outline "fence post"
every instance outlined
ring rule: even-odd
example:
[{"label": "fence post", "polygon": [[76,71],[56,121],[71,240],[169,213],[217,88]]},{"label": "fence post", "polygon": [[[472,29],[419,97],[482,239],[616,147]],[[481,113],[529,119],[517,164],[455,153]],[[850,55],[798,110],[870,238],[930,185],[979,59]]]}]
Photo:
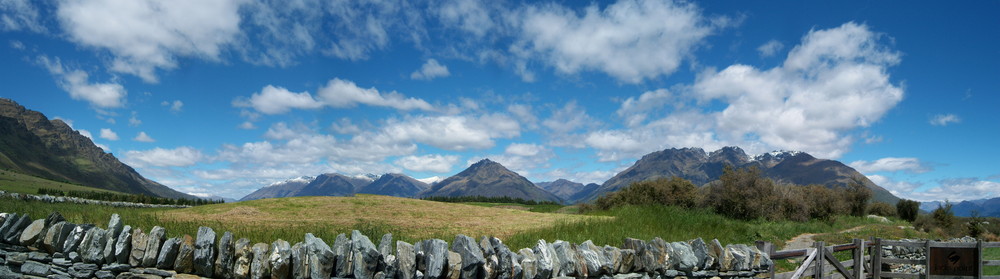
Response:
[{"label": "fence post", "polygon": [[[770,242],[762,241],[756,241],[755,243],[757,248],[763,253],[766,253],[770,257],[775,253],[775,249],[774,245]],[[774,269],[775,264],[772,264],[769,268],[768,272],[769,278],[773,278],[775,273],[775,267]]]},{"label": "fence post", "polygon": [[865,262],[864,257],[865,241],[862,239],[852,239],[856,249],[853,250],[854,272],[854,278],[859,279],[864,278],[864,264]]},{"label": "fence post", "polygon": [[927,240],[925,243],[925,249],[924,253],[925,257],[925,277],[923,278],[929,278],[930,276],[930,267],[931,261],[930,257],[931,253],[930,251],[932,242],[931,240]]},{"label": "fence post", "polygon": [[872,264],[871,268],[873,276],[873,279],[881,279],[881,265],[882,251],[881,238],[874,238],[874,244],[872,248]]},{"label": "fence post", "polygon": [[815,267],[814,268],[814,278],[819,279],[823,278],[824,271],[823,266],[825,262],[825,245],[823,241],[818,241],[814,243],[817,250],[816,260],[814,260]]},{"label": "fence post", "polygon": [[979,239],[977,241],[977,247],[976,247],[978,255],[977,260],[978,269],[976,278],[982,278],[983,276],[983,240]]}]

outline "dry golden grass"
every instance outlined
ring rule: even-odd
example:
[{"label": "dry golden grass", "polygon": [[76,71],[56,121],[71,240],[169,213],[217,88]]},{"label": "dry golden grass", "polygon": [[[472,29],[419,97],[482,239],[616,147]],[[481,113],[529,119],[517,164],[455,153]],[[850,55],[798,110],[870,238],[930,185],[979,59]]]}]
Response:
[{"label": "dry golden grass", "polygon": [[421,239],[462,234],[473,236],[495,236],[503,239],[518,232],[549,227],[556,224],[594,219],[613,218],[564,214],[536,213],[518,209],[495,208],[382,196],[360,194],[355,197],[302,197],[259,200],[225,204],[208,205],[164,212],[159,217],[165,220],[181,222],[204,221],[221,224],[225,227],[252,227],[262,229],[284,230],[310,228],[351,228],[363,224],[374,224],[393,228],[393,233]]}]

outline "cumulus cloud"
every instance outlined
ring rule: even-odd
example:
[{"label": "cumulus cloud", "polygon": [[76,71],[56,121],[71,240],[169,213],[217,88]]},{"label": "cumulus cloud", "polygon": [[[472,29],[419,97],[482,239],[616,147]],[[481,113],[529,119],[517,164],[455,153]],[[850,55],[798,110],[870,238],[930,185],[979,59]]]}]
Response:
[{"label": "cumulus cloud", "polygon": [[100,137],[104,139],[115,141],[119,140],[119,136],[115,132],[108,128],[102,128],[100,131]]},{"label": "cumulus cloud", "polygon": [[492,160],[525,177],[537,178],[542,173],[537,170],[551,167],[548,162],[555,157],[555,153],[550,149],[544,146],[530,143],[511,143],[502,154],[494,154],[481,157],[473,157],[466,162],[470,165],[485,158]]},{"label": "cumulus cloud", "polygon": [[61,25],[70,40],[81,45],[109,51],[114,55],[109,67],[112,71],[135,75],[148,82],[157,82],[156,69],[176,69],[179,57],[192,57],[219,60],[224,47],[232,43],[239,33],[240,18],[239,11],[242,1],[199,1],[195,0],[163,1],[147,0],[129,1],[100,0],[96,1],[57,1],[56,14]]},{"label": "cumulus cloud", "polygon": [[38,8],[34,6],[33,2],[29,0],[4,0],[0,2],[0,31],[29,31],[41,33],[46,32],[46,28],[40,23]]},{"label": "cumulus cloud", "polygon": [[444,25],[464,31],[478,37],[482,37],[495,27],[497,20],[491,19],[491,7],[487,5],[491,1],[461,0],[448,0],[442,2],[436,11],[439,18]]},{"label": "cumulus cloud", "polygon": [[435,78],[451,76],[447,66],[439,64],[437,60],[433,59],[429,59],[419,70],[412,72],[409,78],[419,80],[431,80]]},{"label": "cumulus cloud", "polygon": [[472,149],[483,149],[493,147],[497,138],[512,138],[520,135],[520,126],[517,121],[504,114],[486,114],[478,117],[454,115],[444,116],[423,116],[411,117],[401,120],[389,120],[386,124],[373,139],[377,142],[388,143],[396,143],[415,142],[427,144],[441,149],[458,151]]},{"label": "cumulus cloud", "polygon": [[429,155],[415,156],[413,155],[400,158],[395,161],[395,164],[398,165],[407,170],[419,172],[424,172],[445,173],[451,171],[454,164],[458,162],[459,157],[455,155],[447,155],[431,154]]},{"label": "cumulus cloud", "polygon": [[897,181],[884,176],[874,175],[869,175],[870,179],[877,184],[885,188],[895,195],[905,198],[921,201],[941,201],[945,200],[958,201],[981,199],[984,197],[994,197],[1000,195],[1000,183],[976,178],[944,179],[936,181],[936,185],[930,186],[923,183],[916,183],[901,181]]},{"label": "cumulus cloud", "polygon": [[583,132],[588,129],[598,125],[598,121],[589,115],[584,108],[580,107],[575,101],[571,101],[551,113],[550,117],[542,121],[542,126],[547,129],[546,132],[550,140],[549,144],[555,146],[584,147],[580,138],[583,136]]},{"label": "cumulus cloud", "polygon": [[520,13],[516,24],[519,36],[511,47],[511,52],[520,59],[519,63],[524,64],[529,60],[540,60],[561,73],[574,74],[583,71],[597,71],[606,73],[623,82],[638,83],[644,80],[672,74],[699,44],[717,28],[711,24],[712,19],[704,18],[695,4],[671,1],[637,0],[621,0],[602,9],[593,4],[580,13],[559,5],[540,5],[528,7]]},{"label": "cumulus cloud", "polygon": [[916,158],[908,157],[901,158],[899,157],[889,157],[887,158],[882,158],[875,161],[866,161],[862,160],[851,162],[849,165],[862,173],[887,172],[897,172],[902,171],[916,174],[930,172],[933,168],[925,163]]},{"label": "cumulus cloud", "polygon": [[176,113],[182,111],[184,103],[179,100],[175,100],[171,102],[169,101],[165,101],[161,102],[161,106],[168,107],[170,111]]},{"label": "cumulus cloud", "polygon": [[648,91],[641,94],[638,98],[630,97],[623,101],[620,107],[615,113],[624,119],[627,126],[633,127],[641,124],[647,119],[649,110],[659,109],[675,100],[674,97],[668,90],[662,89]]},{"label": "cumulus cloud", "polygon": [[319,89],[317,94],[320,100],[327,105],[338,108],[353,107],[359,104],[363,104],[367,105],[389,107],[401,110],[421,110],[430,111],[434,108],[428,103],[420,98],[407,97],[395,91],[387,92],[381,92],[375,88],[361,88],[351,81],[334,78],[328,82],[325,86]]},{"label": "cumulus cloud", "polygon": [[961,119],[957,115],[953,114],[939,114],[932,117],[929,122],[931,125],[938,126],[946,126],[952,124],[956,124],[961,122]]},{"label": "cumulus cloud", "polygon": [[141,168],[150,167],[185,167],[194,165],[200,162],[205,156],[197,149],[190,147],[180,147],[172,149],[157,148],[147,150],[131,150],[126,152],[123,161],[132,166]]},{"label": "cumulus cloud", "polygon": [[71,98],[75,100],[83,100],[98,108],[114,108],[123,107],[126,102],[127,92],[123,86],[117,83],[90,83],[90,76],[86,71],[70,69],[63,66],[59,58],[53,58],[51,59],[46,56],[39,56],[36,61],[47,69],[51,74],[57,78],[57,82],[61,88],[69,93]]},{"label": "cumulus cloud", "polygon": [[769,57],[773,56],[777,53],[784,48],[784,44],[776,40],[771,40],[758,47],[757,50],[762,57]]},{"label": "cumulus cloud", "polygon": [[149,142],[155,142],[155,140],[143,131],[142,131],[138,133],[137,136],[133,138],[134,141],[151,143]]},{"label": "cumulus cloud", "polygon": [[281,114],[286,113],[292,109],[317,109],[323,107],[322,103],[314,99],[309,92],[304,92],[298,93],[292,92],[282,87],[276,87],[271,85],[267,85],[258,93],[253,93],[249,99],[241,98],[234,100],[233,105],[239,107],[250,107],[261,113],[268,114]]}]

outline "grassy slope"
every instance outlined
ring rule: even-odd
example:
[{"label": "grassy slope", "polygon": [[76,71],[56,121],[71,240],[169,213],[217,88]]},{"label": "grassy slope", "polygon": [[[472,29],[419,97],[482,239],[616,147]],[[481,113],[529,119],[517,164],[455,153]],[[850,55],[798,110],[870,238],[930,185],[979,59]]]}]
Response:
[{"label": "grassy slope", "polygon": [[0,190],[11,192],[34,194],[38,194],[38,189],[42,188],[63,191],[85,191],[106,192],[119,193],[114,191],[67,183],[54,181],[38,177],[5,170],[0,170]]}]

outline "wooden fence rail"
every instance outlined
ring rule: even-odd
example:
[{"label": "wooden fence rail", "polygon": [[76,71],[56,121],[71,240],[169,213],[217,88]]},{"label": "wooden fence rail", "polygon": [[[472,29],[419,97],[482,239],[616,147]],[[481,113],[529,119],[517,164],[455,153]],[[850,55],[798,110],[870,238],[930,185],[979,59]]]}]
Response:
[{"label": "wooden fence rail", "polygon": [[[853,279],[872,278],[876,279],[885,278],[924,278],[928,279],[953,278],[971,278],[1000,279],[998,275],[983,276],[983,266],[1000,266],[1000,260],[989,260],[983,259],[983,248],[1000,248],[1000,242],[989,242],[959,243],[928,241],[921,241],[917,242],[886,240],[873,238],[870,242],[855,238],[852,243],[827,246],[822,242],[816,242],[813,248],[778,251],[774,251],[774,247],[771,243],[763,242],[757,242],[758,249],[768,253],[772,260],[777,260],[793,258],[805,258],[795,271],[775,274],[772,266],[770,277],[780,279],[795,279],[808,277],[817,278],[842,278]],[[964,248],[975,249],[978,275],[973,276],[931,275],[931,254],[932,248]],[[885,258],[882,248],[890,246],[924,248],[922,252],[922,259],[907,259]],[[901,264],[920,265],[924,266],[924,273],[920,274],[906,273],[897,273],[882,270],[883,264]],[[851,259],[844,261],[839,261],[832,253],[851,250]]]}]

